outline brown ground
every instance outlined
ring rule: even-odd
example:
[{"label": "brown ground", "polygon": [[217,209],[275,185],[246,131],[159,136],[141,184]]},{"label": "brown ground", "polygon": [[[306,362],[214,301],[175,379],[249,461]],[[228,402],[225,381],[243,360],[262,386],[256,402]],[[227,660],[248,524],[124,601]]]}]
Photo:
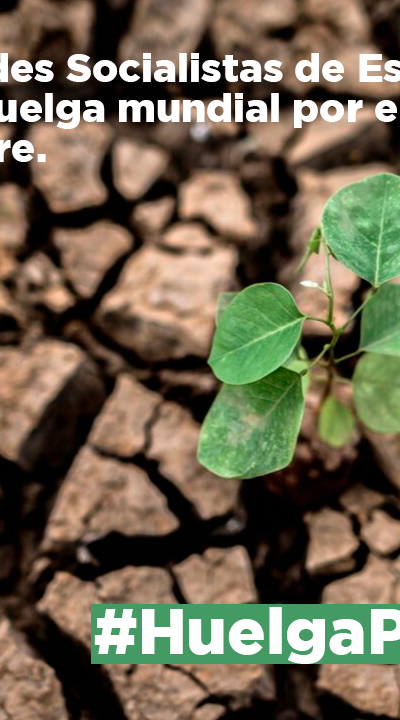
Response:
[{"label": "brown ground", "polygon": [[[330,98],[330,84],[312,88],[293,82],[292,64],[312,51],[344,63],[347,70],[340,97],[360,97],[356,58],[360,52],[379,52],[396,59],[400,48],[400,5],[395,1],[334,0],[328,3],[312,0],[136,0],[134,12],[130,0],[20,0],[19,7],[3,0],[0,17],[0,49],[12,58],[53,59],[62,78],[66,59],[73,51],[120,61],[147,51],[174,60],[178,51],[199,51],[203,59],[234,53],[238,59],[282,59],[287,70],[281,88],[283,111],[280,125],[167,125],[117,126],[117,99],[130,96],[125,86],[90,83],[78,92],[105,101],[108,121],[63,132],[47,124],[0,126],[0,137],[31,137],[37,152],[47,152],[47,164],[22,165],[7,161],[0,172],[0,720],[213,720],[219,718],[293,720],[400,718],[398,666],[218,666],[90,666],[88,642],[90,602],[335,602],[394,603],[400,598],[400,451],[398,438],[356,435],[344,451],[330,450],[319,441],[314,427],[318,393],[312,391],[295,460],[286,472],[243,484],[219,480],[198,466],[195,457],[199,426],[217,388],[206,364],[217,294],[255,281],[278,280],[290,287],[305,311],[311,298],[292,272],[331,192],[378,169],[399,170],[398,122],[386,126],[374,120],[374,101],[386,96],[387,88],[373,83],[362,88],[365,107],[357,125],[316,123],[300,133],[293,131],[290,106],[294,97]],[[364,290],[350,271],[334,267],[338,319],[347,315]],[[159,96],[211,99],[232,88],[217,86],[160,87]],[[43,97],[43,86],[3,86],[3,98]],[[307,328],[306,348],[313,354],[321,342],[320,326]],[[244,87],[248,96],[268,98],[270,87]],[[322,271],[315,258],[302,277],[316,280]],[[71,95],[61,81],[51,88],[59,99]],[[356,328],[344,340],[344,351],[354,347]],[[150,97],[149,86],[136,87],[137,97]]]}]

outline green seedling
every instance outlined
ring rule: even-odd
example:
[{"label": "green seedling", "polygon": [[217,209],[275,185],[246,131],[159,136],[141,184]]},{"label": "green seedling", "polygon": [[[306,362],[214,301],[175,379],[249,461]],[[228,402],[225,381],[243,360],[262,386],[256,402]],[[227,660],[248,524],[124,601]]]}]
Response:
[{"label": "green seedling", "polygon": [[[216,316],[216,329],[209,360],[210,366],[223,385],[203,424],[199,445],[199,460],[207,469],[224,478],[250,479],[283,469],[292,461],[301,426],[305,403],[304,396],[312,378],[325,383],[319,418],[319,433],[323,441],[334,447],[341,447],[350,441],[353,435],[357,416],[363,425],[376,432],[389,433],[400,432],[400,285],[390,283],[400,272],[400,177],[386,173],[370,177],[361,182],[347,186],[334,195],[325,206],[321,225],[312,236],[300,268],[304,266],[313,253],[323,253],[325,260],[325,279],[322,287],[309,281],[302,284],[324,293],[328,299],[327,316],[322,318],[303,314],[289,291],[279,284],[264,283],[251,286],[238,293],[224,293],[219,299]],[[361,304],[342,326],[335,325],[335,299],[330,270],[331,256],[371,285]],[[310,360],[301,345],[303,326],[308,319],[324,323],[331,333],[318,355]],[[342,334],[361,315],[361,330],[359,347],[355,352],[341,357],[339,351]],[[346,383],[352,386],[352,406],[342,404],[335,395],[335,383]],[[351,381],[342,376],[340,371],[352,357],[359,358]]]}]

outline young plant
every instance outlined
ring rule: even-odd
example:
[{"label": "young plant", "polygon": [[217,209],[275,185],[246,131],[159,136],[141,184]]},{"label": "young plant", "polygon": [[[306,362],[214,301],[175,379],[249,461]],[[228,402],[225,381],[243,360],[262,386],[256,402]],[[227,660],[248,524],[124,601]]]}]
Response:
[{"label": "young plant", "polygon": [[[219,298],[215,331],[209,362],[217,378],[224,383],[203,424],[199,445],[199,460],[207,469],[224,478],[250,479],[280,470],[290,464],[293,457],[304,411],[304,397],[310,377],[318,370],[326,384],[319,419],[319,433],[323,440],[334,447],[341,447],[349,441],[354,430],[355,418],[353,411],[338,401],[332,391],[335,383],[351,383],[353,390],[353,401],[357,416],[364,425],[377,432],[388,433],[400,432],[400,285],[387,283],[400,274],[400,177],[386,173],[370,177],[361,182],[344,187],[329,200],[324,210],[321,227],[312,236],[303,265],[313,253],[324,253],[326,274],[323,286],[307,283],[312,289],[322,291],[328,298],[327,316],[323,318],[304,315],[287,289],[276,283],[264,283],[251,286],[238,293],[224,293]],[[330,272],[330,257],[339,261],[371,285],[364,301],[341,327],[335,324],[335,301]],[[308,360],[301,346],[303,323],[311,319],[324,323],[332,334],[315,359]],[[359,347],[355,352],[342,358],[336,351],[342,334],[361,313],[361,333]],[[342,361],[361,355],[351,381],[339,376]]]}]

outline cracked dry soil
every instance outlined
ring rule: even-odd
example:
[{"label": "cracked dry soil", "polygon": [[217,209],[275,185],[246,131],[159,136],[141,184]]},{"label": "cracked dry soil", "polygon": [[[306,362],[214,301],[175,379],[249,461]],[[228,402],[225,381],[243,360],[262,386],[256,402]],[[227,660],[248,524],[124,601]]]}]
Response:
[{"label": "cracked dry soil", "polygon": [[[397,437],[356,436],[344,450],[330,450],[318,440],[315,419],[319,391],[312,390],[294,462],[286,471],[243,484],[216,479],[195,462],[199,425],[217,390],[206,363],[218,293],[254,282],[276,280],[287,284],[306,313],[311,296],[297,283],[305,277],[318,281],[323,270],[315,255],[302,278],[292,274],[328,196],[342,185],[383,169],[400,171],[399,125],[376,122],[372,104],[383,95],[378,83],[363,86],[365,105],[356,125],[316,123],[294,132],[290,109],[293,98],[329,99],[330,87],[296,84],[290,69],[299,56],[319,51],[324,59],[340,59],[347,69],[343,97],[359,97],[355,58],[362,51],[396,57],[400,49],[400,9],[398,1],[240,0],[3,0],[0,15],[0,48],[14,59],[52,59],[58,77],[51,89],[59,99],[65,97],[65,61],[72,52],[119,61],[144,52],[175,61],[177,52],[198,51],[202,58],[278,58],[285,62],[285,79],[280,86],[282,106],[280,125],[117,124],[116,109],[127,90],[120,83],[84,85],[79,97],[102,99],[107,109],[107,121],[62,132],[49,123],[0,125],[0,138],[31,138],[38,152],[47,152],[47,164],[20,165],[7,159],[0,169],[0,720],[333,720],[339,713],[345,720],[400,719],[399,666],[123,666],[90,666],[89,615],[91,602],[282,603],[400,602],[400,444]],[[351,273],[338,265],[333,268],[339,321],[348,315],[363,289]],[[209,85],[150,87],[139,83],[135,88],[136,98],[177,97],[212,99]],[[2,99],[43,99],[43,87],[2,85]],[[324,327],[309,324],[306,345],[310,353],[318,347]],[[256,84],[242,88],[248,97],[268,98],[269,88]],[[220,84],[212,88],[213,98],[233,89]],[[357,331],[355,327],[342,341],[351,349]]]}]

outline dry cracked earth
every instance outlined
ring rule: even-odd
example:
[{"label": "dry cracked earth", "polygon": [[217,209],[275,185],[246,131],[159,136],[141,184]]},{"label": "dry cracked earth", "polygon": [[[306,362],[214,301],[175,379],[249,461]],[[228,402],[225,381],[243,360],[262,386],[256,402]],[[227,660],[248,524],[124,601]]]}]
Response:
[{"label": "dry cracked earth", "polygon": [[[319,441],[316,431],[317,390],[312,389],[295,461],[286,471],[244,484],[219,480],[196,464],[196,445],[200,423],[215,394],[216,385],[206,365],[218,293],[258,281],[280,280],[293,291],[304,311],[321,302],[300,286],[293,272],[329,195],[344,184],[381,169],[400,171],[399,125],[376,122],[373,104],[388,92],[375,82],[363,87],[364,108],[356,125],[315,123],[299,133],[293,130],[289,104],[296,97],[329,98],[329,86],[309,88],[295,83],[289,70],[280,89],[284,105],[280,125],[117,125],[117,101],[127,90],[117,84],[86,86],[82,96],[103,99],[108,121],[62,132],[48,123],[0,125],[0,137],[31,138],[38,152],[47,152],[47,163],[22,165],[7,160],[0,169],[0,720],[334,720],[374,720],[400,717],[400,675],[398,666],[130,666],[90,666],[89,607],[92,602],[185,603],[400,603],[400,439],[357,432],[345,450],[330,450]],[[327,4],[316,0],[136,0],[67,0],[2,1],[0,18],[0,48],[14,59],[52,59],[59,71],[56,97],[65,97],[65,59],[73,52],[119,61],[149,50],[156,57],[175,59],[177,51],[200,51],[201,57],[278,58],[288,67],[311,50],[342,61],[347,69],[341,98],[359,97],[355,59],[360,52],[377,52],[395,58],[400,50],[400,3],[396,0],[333,0]],[[350,271],[334,267],[338,319],[346,317],[364,290]],[[43,97],[41,87],[1,86],[1,99]],[[209,97],[203,87],[187,85],[160,89],[161,97]],[[320,325],[307,327],[306,349],[313,353],[322,341]],[[318,280],[324,270],[315,256],[302,277]],[[352,328],[344,340],[344,349],[353,349],[358,329]],[[245,93],[264,98],[267,90],[256,85]],[[149,89],[138,86],[138,96],[149,97]],[[214,87],[217,97],[230,88]]]}]

